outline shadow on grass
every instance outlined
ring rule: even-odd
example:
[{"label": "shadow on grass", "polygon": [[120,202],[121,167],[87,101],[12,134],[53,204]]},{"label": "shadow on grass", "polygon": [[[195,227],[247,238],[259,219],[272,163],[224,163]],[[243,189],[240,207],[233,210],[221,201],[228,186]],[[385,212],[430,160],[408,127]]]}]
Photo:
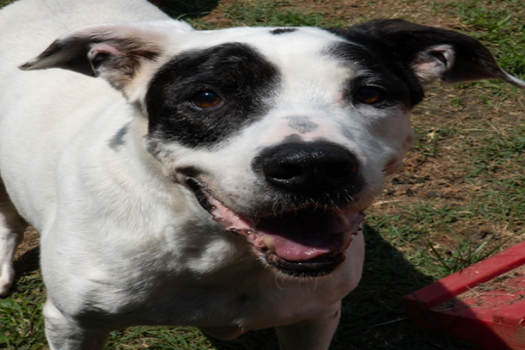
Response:
[{"label": "shadow on grass", "polygon": [[176,19],[193,18],[198,18],[210,13],[212,11],[218,6],[220,0],[151,0],[150,2],[154,3],[166,13],[170,16]]},{"label": "shadow on grass", "polygon": [[[332,342],[330,350],[378,350],[382,349],[423,350],[439,349],[446,350],[456,350],[471,349],[466,345],[460,344],[454,339],[441,335],[435,335],[427,333],[414,326],[409,322],[401,300],[402,297],[434,281],[430,278],[420,273],[405,259],[401,253],[384,240],[378,232],[371,227],[365,225],[366,258],[362,281],[356,290],[349,294],[343,301],[342,316],[340,324]],[[263,350],[278,349],[276,334],[272,329],[262,331],[250,332],[233,341],[220,341],[210,338],[213,345],[219,350]]]},{"label": "shadow on grass", "polygon": [[21,276],[24,274],[32,272],[37,270],[41,267],[39,265],[40,251],[40,247],[38,246],[27,251],[17,259],[14,262],[14,268],[16,272],[17,276]]}]

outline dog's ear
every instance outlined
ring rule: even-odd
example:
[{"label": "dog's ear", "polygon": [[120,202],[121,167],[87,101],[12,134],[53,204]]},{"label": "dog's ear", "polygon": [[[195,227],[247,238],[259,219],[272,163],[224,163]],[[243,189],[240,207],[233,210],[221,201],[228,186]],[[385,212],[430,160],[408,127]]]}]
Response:
[{"label": "dog's ear", "polygon": [[23,70],[34,70],[52,68],[60,68],[70,70],[90,76],[99,76],[107,80],[114,87],[126,93],[131,85],[138,85],[134,82],[143,70],[148,70],[164,52],[164,48],[169,46],[167,33],[175,31],[192,31],[191,27],[183,22],[166,21],[167,28],[163,27],[163,22],[158,23],[122,24],[106,24],[84,27],[59,38],[37,57],[18,67]]},{"label": "dog's ear", "polygon": [[334,29],[334,32],[345,37],[349,40],[378,50],[389,59],[400,61],[403,65],[411,70],[422,85],[427,84],[438,78],[447,83],[455,83],[472,81],[484,79],[500,79],[521,88],[525,88],[525,83],[502,70],[488,49],[476,40],[470,37],[453,31],[418,25],[401,20],[380,19],[367,22],[352,27],[346,31]]}]

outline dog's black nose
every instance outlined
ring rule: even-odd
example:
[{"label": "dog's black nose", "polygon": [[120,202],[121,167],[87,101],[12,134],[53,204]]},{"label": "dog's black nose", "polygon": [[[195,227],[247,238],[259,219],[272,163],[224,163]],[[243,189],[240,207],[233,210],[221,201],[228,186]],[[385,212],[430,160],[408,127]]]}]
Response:
[{"label": "dog's black nose", "polygon": [[267,181],[274,186],[294,192],[304,194],[310,194],[324,192],[332,192],[340,189],[354,182],[358,174],[358,161],[352,153],[338,145],[324,141],[293,143],[282,144],[265,150],[256,161]]}]

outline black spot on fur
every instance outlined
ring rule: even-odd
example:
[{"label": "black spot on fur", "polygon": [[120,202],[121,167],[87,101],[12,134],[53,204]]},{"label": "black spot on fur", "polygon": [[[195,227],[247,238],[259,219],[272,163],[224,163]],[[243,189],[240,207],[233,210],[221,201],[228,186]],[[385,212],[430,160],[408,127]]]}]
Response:
[{"label": "black spot on fur", "polygon": [[110,139],[109,144],[110,148],[116,150],[121,146],[125,144],[125,142],[124,138],[127,133],[129,128],[129,124],[127,124],[120,129],[119,129],[115,135]]},{"label": "black spot on fur", "polygon": [[292,116],[284,118],[287,120],[289,126],[300,133],[307,133],[315,130],[318,128],[318,124],[315,123],[311,121],[306,117],[296,116]]},{"label": "black spot on fur", "polygon": [[297,29],[295,28],[278,28],[270,31],[271,34],[278,35],[287,33],[291,33],[297,31]]},{"label": "black spot on fur", "polygon": [[249,298],[247,295],[243,294],[239,296],[238,299],[239,304],[246,304],[248,302]]},{"label": "black spot on fur", "polygon": [[[269,110],[268,100],[279,81],[278,69],[275,67],[248,45],[237,43],[228,43],[202,50],[193,50],[176,56],[156,73],[151,82],[146,97],[147,110],[149,115],[149,137],[169,141],[175,141],[192,148],[202,147],[209,148],[257,120]],[[191,101],[192,96],[201,91],[212,91],[223,99],[223,104],[217,108],[202,109],[195,106]]]},{"label": "black spot on fur", "polygon": [[448,45],[453,48],[455,60],[439,78],[450,83],[483,79],[497,78],[508,82],[514,83],[500,68],[487,48],[476,40],[463,34],[442,29],[418,25],[397,19],[376,19],[346,29],[334,28],[328,30],[366,49],[374,59],[374,62],[380,63],[406,85],[410,94],[411,106],[419,103],[424,96],[422,87],[415,75],[412,65],[418,61],[423,56],[436,53],[428,52],[429,48],[439,45]]}]

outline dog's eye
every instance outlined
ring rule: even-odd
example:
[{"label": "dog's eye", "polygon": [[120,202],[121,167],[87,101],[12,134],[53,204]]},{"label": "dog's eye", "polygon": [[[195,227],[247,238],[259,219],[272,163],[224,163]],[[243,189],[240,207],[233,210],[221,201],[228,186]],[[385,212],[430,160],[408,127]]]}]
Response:
[{"label": "dog's eye", "polygon": [[194,105],[200,108],[204,109],[208,109],[220,106],[223,102],[222,98],[214,92],[210,91],[201,91],[192,96],[191,101]]},{"label": "dog's eye", "polygon": [[360,88],[359,89],[356,93],[356,96],[359,101],[366,104],[372,104],[382,100],[383,96],[383,92],[380,88],[369,86],[365,86]]}]

